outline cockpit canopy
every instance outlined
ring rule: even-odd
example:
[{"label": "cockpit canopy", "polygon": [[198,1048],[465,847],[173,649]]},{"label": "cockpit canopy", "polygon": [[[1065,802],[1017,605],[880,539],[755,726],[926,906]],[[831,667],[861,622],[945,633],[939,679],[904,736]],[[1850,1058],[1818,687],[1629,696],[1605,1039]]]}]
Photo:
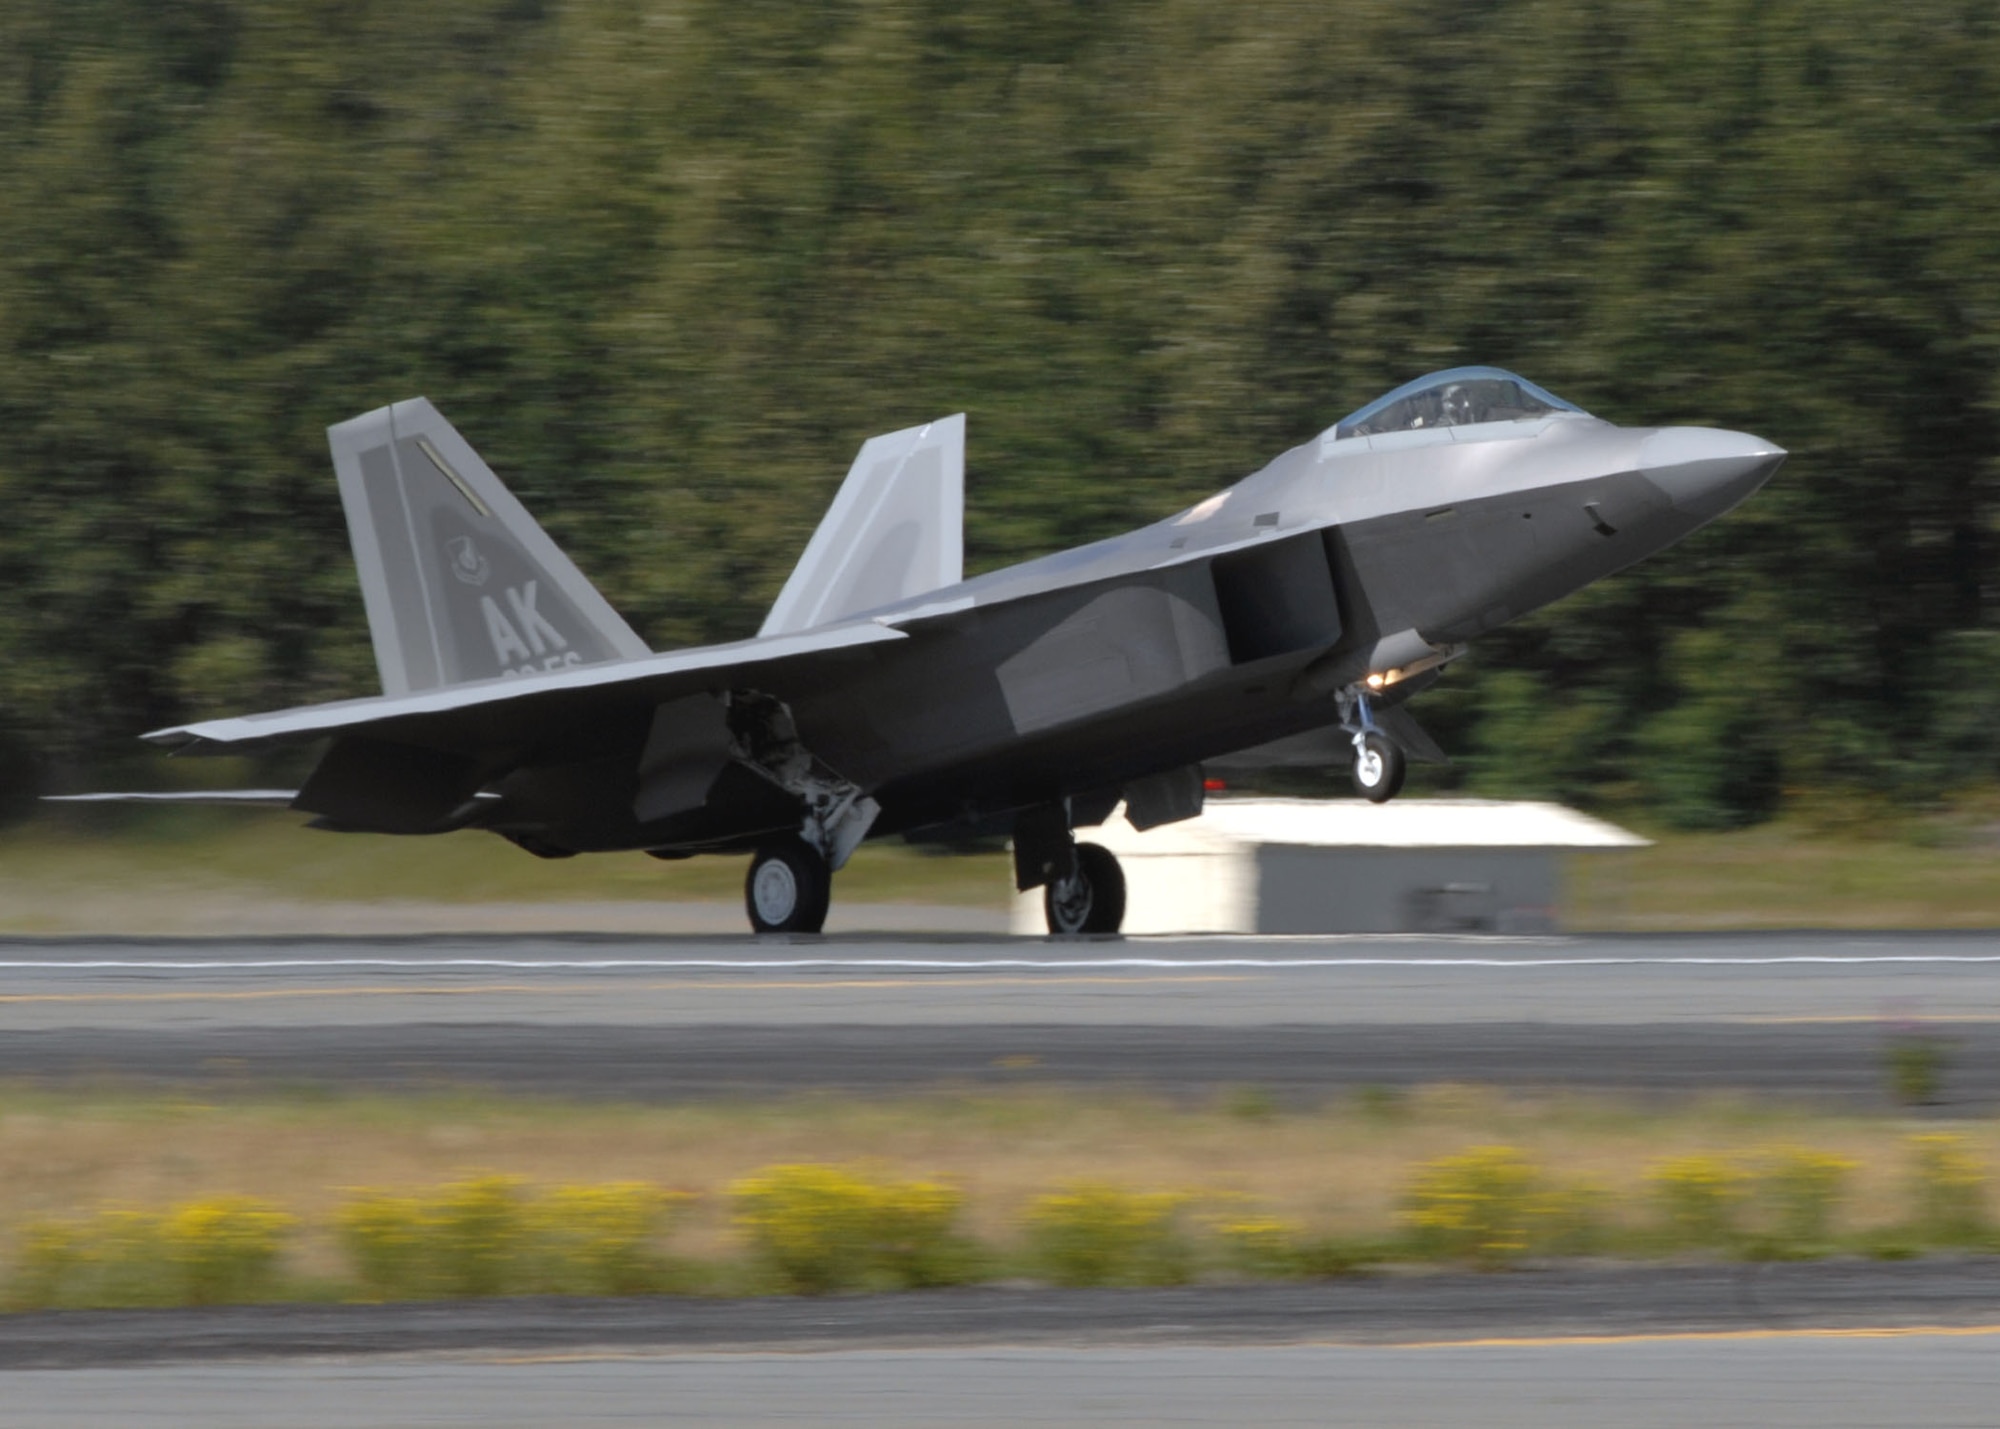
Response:
[{"label": "cockpit canopy", "polygon": [[1347,416],[1333,430],[1336,439],[1469,424],[1530,420],[1556,412],[1583,413],[1580,409],[1512,373],[1495,367],[1469,366],[1435,372],[1404,384]]}]

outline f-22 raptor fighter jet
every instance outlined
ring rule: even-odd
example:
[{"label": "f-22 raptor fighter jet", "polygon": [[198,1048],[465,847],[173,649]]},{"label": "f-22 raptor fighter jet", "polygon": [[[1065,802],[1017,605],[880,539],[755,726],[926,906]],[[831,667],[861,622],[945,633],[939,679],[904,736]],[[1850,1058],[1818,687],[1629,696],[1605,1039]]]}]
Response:
[{"label": "f-22 raptor fighter jet", "polygon": [[144,736],[171,751],[234,753],[276,745],[329,741],[303,788],[216,796],[289,805],[331,830],[415,834],[485,828],[542,857],[631,849],[669,858],[750,852],[745,903],[756,931],[817,932],[827,914],[832,876],[865,838],[1011,835],[1018,886],[1042,887],[1052,932],[1115,933],[1124,913],[1124,881],[1113,855],[1073,833],[1106,820],[1120,801],[1140,829],[1196,815],[1203,801],[1202,763],[1317,731],[1334,731],[1360,794],[1380,802],[1397,793],[1407,761],[1443,757],[1403,707],[1478,635],[1652,554],[1725,512],[1769,480],[1786,453],[1756,436],[1703,428],[1619,429],[1506,371],[1468,366],[1403,385],[1210,499],[1131,533],[966,580],[962,573],[964,417],[954,416],[868,440],[755,639],[653,653],[427,400],[402,401],[331,428],[329,436],[384,691],[374,697],[192,724]]}]

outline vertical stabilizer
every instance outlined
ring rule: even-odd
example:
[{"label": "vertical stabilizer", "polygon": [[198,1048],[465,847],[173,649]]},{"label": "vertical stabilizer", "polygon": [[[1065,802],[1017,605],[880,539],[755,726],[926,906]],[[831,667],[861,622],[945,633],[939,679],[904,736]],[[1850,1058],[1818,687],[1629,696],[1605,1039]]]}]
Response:
[{"label": "vertical stabilizer", "polygon": [[384,691],[393,696],[511,674],[529,674],[646,654],[645,645],[428,400],[418,398],[373,411],[330,428],[329,438]]},{"label": "vertical stabilizer", "polygon": [[961,582],[963,575],[964,414],[957,414],[929,424],[870,439],[863,445],[835,499],[758,633],[767,636],[805,630]]}]

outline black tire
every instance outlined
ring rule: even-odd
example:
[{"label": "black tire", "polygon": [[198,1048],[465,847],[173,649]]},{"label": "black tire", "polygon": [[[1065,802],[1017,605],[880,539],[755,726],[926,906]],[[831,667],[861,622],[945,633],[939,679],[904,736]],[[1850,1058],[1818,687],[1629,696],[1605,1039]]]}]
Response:
[{"label": "black tire", "polygon": [[1044,886],[1044,903],[1047,925],[1051,934],[1115,934],[1120,930],[1126,908],[1126,885],[1121,866],[1111,851],[1089,842],[1076,845],[1076,878]]},{"label": "black tire", "polygon": [[830,905],[831,874],[822,855],[796,834],[772,840],[760,848],[751,862],[745,885],[746,908],[753,930],[758,933],[820,933]]},{"label": "black tire", "polygon": [[1407,760],[1401,748],[1381,734],[1371,732],[1365,736],[1361,747],[1357,748],[1352,771],[1354,787],[1357,793],[1374,803],[1384,803],[1393,798],[1402,788],[1407,772]]}]

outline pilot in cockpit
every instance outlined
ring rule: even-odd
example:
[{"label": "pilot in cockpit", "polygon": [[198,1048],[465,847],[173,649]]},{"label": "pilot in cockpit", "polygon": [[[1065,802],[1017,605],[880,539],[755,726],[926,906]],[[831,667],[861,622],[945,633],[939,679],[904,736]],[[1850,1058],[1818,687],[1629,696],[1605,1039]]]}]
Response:
[{"label": "pilot in cockpit", "polygon": [[1431,374],[1403,386],[1345,418],[1335,429],[1337,439],[1485,423],[1526,420],[1558,412],[1581,413],[1581,409],[1502,369],[1473,367]]}]

